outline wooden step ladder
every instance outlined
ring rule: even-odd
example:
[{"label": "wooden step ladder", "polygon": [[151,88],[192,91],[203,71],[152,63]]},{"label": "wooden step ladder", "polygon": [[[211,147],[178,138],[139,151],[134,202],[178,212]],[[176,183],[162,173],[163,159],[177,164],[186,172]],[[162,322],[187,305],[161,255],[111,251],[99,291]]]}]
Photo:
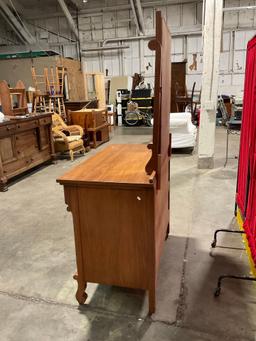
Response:
[{"label": "wooden step ladder", "polygon": [[49,112],[50,110],[48,106],[47,105],[47,89],[46,82],[48,70],[47,68],[44,68],[44,73],[45,74],[41,75],[36,74],[36,72],[35,67],[32,67],[31,70],[33,85],[35,89],[35,91],[33,95],[33,104],[32,111],[35,113]]},{"label": "wooden step ladder", "polygon": [[64,80],[65,68],[63,67],[56,67],[54,73],[54,69],[52,66],[50,69],[50,74],[49,76],[47,71],[46,76],[46,84],[47,90],[49,94],[49,106],[51,109],[52,107],[54,112],[57,112],[66,122],[66,112],[64,102],[63,87],[64,89]]}]

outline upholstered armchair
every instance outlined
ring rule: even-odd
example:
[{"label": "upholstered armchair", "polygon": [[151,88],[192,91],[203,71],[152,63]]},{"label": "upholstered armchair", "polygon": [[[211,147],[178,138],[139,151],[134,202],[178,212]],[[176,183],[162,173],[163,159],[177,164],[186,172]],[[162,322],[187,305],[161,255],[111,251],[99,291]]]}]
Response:
[{"label": "upholstered armchair", "polygon": [[85,149],[83,143],[83,128],[78,125],[73,125],[69,126],[65,124],[59,114],[54,113],[52,116],[52,129],[54,142],[55,152],[63,153],[68,152],[72,162],[74,159],[74,153],[76,152],[85,153]]}]

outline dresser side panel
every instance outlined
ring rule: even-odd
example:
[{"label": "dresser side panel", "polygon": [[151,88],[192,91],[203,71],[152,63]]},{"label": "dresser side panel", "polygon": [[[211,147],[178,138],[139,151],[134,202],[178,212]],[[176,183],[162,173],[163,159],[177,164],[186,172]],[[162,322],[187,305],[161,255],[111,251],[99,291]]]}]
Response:
[{"label": "dresser side panel", "polygon": [[78,190],[78,201],[80,216],[80,228],[82,243],[81,242],[82,249],[85,280],[91,282],[135,288],[147,289],[152,276],[154,276],[155,263],[154,224],[154,198],[153,189],[120,189],[98,188],[80,188]]}]

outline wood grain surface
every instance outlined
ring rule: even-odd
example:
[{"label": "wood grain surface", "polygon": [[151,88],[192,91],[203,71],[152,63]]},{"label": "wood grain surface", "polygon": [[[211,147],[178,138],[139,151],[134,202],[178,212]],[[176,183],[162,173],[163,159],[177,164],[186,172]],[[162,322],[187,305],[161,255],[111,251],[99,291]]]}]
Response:
[{"label": "wood grain surface", "polygon": [[146,186],[152,186],[151,180],[151,176],[147,175],[145,171],[145,165],[149,159],[151,154],[146,145],[138,144],[131,144],[127,145],[113,145],[109,146],[94,156],[74,168],[61,177],[56,180],[62,184],[72,184],[70,183],[85,185],[90,183],[95,184],[95,183],[108,184],[108,183],[113,185],[118,184],[136,184]]}]

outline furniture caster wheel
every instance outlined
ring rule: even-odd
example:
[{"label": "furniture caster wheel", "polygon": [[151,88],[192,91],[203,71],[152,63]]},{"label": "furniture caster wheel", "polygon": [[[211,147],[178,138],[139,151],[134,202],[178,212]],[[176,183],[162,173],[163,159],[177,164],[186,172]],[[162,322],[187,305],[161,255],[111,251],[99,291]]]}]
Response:
[{"label": "furniture caster wheel", "polygon": [[215,297],[219,297],[219,296],[221,292],[221,288],[216,288],[214,294]]},{"label": "furniture caster wheel", "polygon": [[214,241],[211,243],[211,247],[214,248],[216,247],[216,241]]}]

